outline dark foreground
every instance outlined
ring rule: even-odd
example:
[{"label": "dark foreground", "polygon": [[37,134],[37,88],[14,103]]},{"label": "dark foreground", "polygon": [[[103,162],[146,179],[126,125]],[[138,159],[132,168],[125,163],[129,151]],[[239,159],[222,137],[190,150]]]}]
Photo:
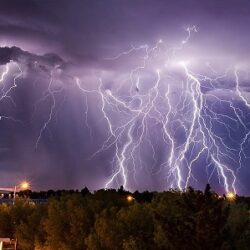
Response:
[{"label": "dark foreground", "polygon": [[[80,192],[71,191],[38,193],[26,192],[18,194],[23,197],[16,198],[14,203],[0,203],[0,237],[16,238],[18,242],[18,249],[27,250],[39,249],[62,250],[80,250],[84,249],[97,250],[173,250],[234,250],[249,250],[250,242],[250,198],[239,197],[229,200],[224,197],[220,197],[207,186],[204,192],[196,191],[191,188],[186,192],[171,191],[159,193],[151,193],[147,192],[130,194],[122,189],[117,190],[100,190],[91,195],[86,188]],[[49,202],[35,203],[31,199],[41,199]]]}]

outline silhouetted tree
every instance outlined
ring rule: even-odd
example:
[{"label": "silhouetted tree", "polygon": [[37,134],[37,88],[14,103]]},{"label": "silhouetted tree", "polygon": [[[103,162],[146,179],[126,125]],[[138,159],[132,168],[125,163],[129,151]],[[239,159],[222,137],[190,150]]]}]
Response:
[{"label": "silhouetted tree", "polygon": [[[132,194],[121,187],[119,189],[99,190],[91,194],[86,187],[80,192],[76,190],[62,190],[43,192],[29,192],[29,197],[49,198],[48,203],[44,205],[35,203],[22,193],[21,198],[17,198],[14,203],[0,204],[0,237],[17,237],[19,243],[18,250],[25,250],[37,249],[42,250],[82,250],[86,249],[93,250],[190,250],[248,250],[250,243],[250,198],[239,197],[234,201],[228,201],[224,198],[220,198],[216,193],[212,192],[208,184],[203,192],[195,190],[190,187],[184,192],[173,190],[167,192],[155,193],[146,191],[142,193],[137,191]],[[134,199],[127,200],[128,195],[132,195]]]}]

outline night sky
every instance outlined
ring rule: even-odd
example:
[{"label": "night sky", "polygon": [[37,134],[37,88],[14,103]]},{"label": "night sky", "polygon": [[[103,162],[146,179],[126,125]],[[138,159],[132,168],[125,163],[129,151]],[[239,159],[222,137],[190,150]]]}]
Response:
[{"label": "night sky", "polygon": [[86,186],[92,190],[103,188],[116,188],[122,185],[128,190],[162,190],[172,188],[184,189],[189,185],[202,190],[209,181],[215,190],[221,193],[230,191],[245,195],[250,195],[250,159],[250,70],[249,66],[250,48],[250,1],[246,0],[143,0],[88,0],[0,0],[0,186],[12,187],[23,179],[29,180],[34,190],[82,188]]}]

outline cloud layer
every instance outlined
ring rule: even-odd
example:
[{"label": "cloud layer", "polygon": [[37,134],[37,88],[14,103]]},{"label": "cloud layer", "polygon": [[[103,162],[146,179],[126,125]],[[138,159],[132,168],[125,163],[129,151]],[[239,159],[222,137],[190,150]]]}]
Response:
[{"label": "cloud layer", "polygon": [[[160,51],[143,72],[141,79],[144,89],[137,87],[132,90],[135,95],[143,91],[145,95],[155,80],[155,71],[166,63],[171,54],[167,49],[181,46],[182,39],[187,39],[187,28],[196,25],[198,32],[194,34],[183,50],[177,51],[173,63],[183,60],[188,61],[194,72],[202,75],[207,74],[212,77],[223,74],[229,67],[229,74],[225,78],[214,81],[212,87],[202,89],[210,105],[216,104],[216,111],[231,115],[231,111],[226,102],[220,103],[215,97],[232,101],[244,112],[242,120],[248,129],[249,121],[248,112],[235,90],[234,64],[244,69],[240,73],[240,90],[245,98],[249,99],[249,78],[246,71],[250,46],[250,35],[248,31],[250,2],[246,0],[209,1],[203,2],[196,0],[160,1],[134,1],[118,2],[114,0],[102,1],[59,1],[35,1],[31,0],[19,1],[0,2],[0,74],[4,73],[8,66],[8,72],[1,83],[2,98],[0,105],[1,118],[0,127],[1,140],[0,155],[0,181],[5,185],[11,185],[24,177],[30,178],[34,183],[35,189],[60,188],[79,188],[86,185],[93,189],[102,188],[109,179],[113,169],[112,164],[114,146],[90,160],[91,156],[107,138],[107,124],[102,117],[102,99],[96,91],[100,83],[99,78],[103,81],[102,90],[106,95],[110,91],[122,100],[129,102],[128,91],[130,84],[128,80],[131,70],[143,63],[146,49],[140,49],[134,53],[121,56],[118,60],[107,60],[123,52],[137,47],[153,48],[161,38],[164,42]],[[133,184],[133,189],[163,189],[162,181],[158,175],[152,176],[144,171],[139,171],[137,184]],[[171,65],[171,79],[168,72],[161,75],[173,88],[172,98],[177,100],[181,85],[182,73]],[[241,193],[248,193],[249,187],[245,179],[250,173],[246,166],[239,177],[238,187]],[[207,181],[207,174],[198,169],[197,174],[200,178],[198,185],[194,180],[192,184],[202,188]],[[164,148],[156,147],[158,151],[158,167],[164,156]],[[145,167],[149,173],[154,162],[148,158]],[[140,106],[140,99],[131,99],[131,105],[136,108]],[[75,79],[80,79],[80,86],[89,91],[87,94],[80,90]],[[237,125],[231,123],[224,117],[233,131],[237,130]],[[232,137],[238,142],[243,138],[233,133]],[[117,114],[114,123],[125,117]],[[36,144],[40,134],[41,136],[37,149]],[[218,134],[225,136],[220,130],[218,125]],[[205,79],[203,85],[209,85]],[[145,159],[149,153],[145,150]],[[159,138],[153,134],[151,138]]]}]

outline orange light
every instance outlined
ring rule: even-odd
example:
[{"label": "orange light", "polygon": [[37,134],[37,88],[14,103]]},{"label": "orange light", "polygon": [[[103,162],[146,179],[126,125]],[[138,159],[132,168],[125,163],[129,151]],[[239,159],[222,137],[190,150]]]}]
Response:
[{"label": "orange light", "polygon": [[29,188],[30,186],[30,185],[27,181],[23,181],[20,185],[21,189],[25,190]]},{"label": "orange light", "polygon": [[134,199],[134,197],[130,195],[127,196],[127,201],[130,202],[132,202]]},{"label": "orange light", "polygon": [[228,192],[230,193],[227,193],[226,198],[227,196],[227,199],[231,201],[235,200],[236,196],[236,194],[232,192]]}]

